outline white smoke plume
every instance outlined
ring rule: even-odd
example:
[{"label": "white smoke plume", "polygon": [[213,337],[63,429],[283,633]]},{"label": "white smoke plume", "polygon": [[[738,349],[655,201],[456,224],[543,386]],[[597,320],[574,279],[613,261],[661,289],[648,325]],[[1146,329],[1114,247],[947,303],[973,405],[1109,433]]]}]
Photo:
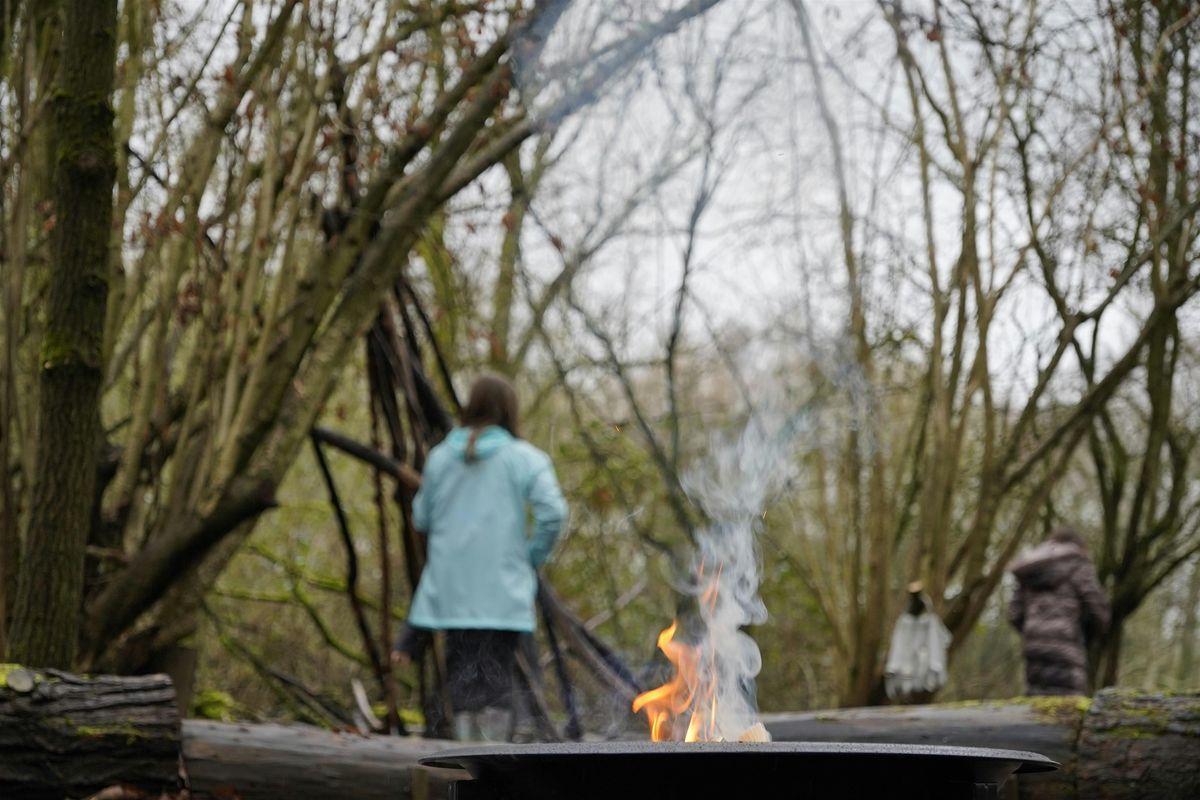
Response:
[{"label": "white smoke plume", "polygon": [[[687,494],[704,510],[711,522],[697,537],[698,550],[693,567],[694,590],[698,600],[701,631],[690,631],[689,639],[698,649],[696,687],[715,686],[715,716],[708,720],[703,739],[737,740],[758,721],[754,683],[763,663],[758,645],[742,628],[765,623],[768,612],[758,593],[760,575],[759,552],[755,541],[769,500],[792,479],[797,464],[793,456],[797,435],[807,424],[807,417],[760,413],[750,418],[737,437],[715,436],[707,459],[682,477]],[[697,691],[697,703],[702,703],[703,692]],[[707,708],[693,713],[709,714]]]}]

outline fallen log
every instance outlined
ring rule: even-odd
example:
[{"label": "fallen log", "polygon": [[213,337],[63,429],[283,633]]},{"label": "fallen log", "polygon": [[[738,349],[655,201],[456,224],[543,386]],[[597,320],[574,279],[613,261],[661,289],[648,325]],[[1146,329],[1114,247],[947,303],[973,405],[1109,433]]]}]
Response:
[{"label": "fallen log", "polygon": [[174,689],[166,675],[134,677],[84,677],[54,670],[33,670],[10,664],[0,666],[0,796],[6,800],[52,800],[85,797],[116,784],[131,787],[130,797],[141,792],[153,797],[179,789],[180,724]]},{"label": "fallen log", "polygon": [[283,797],[292,800],[396,800],[406,798],[433,800],[447,797],[446,771],[419,768],[418,759],[452,746],[452,742],[405,737],[366,736],[353,732],[332,732],[304,725],[238,724],[186,719],[182,724],[184,758],[192,800],[278,800]]},{"label": "fallen log", "polygon": [[58,800],[89,797],[112,787],[124,788],[102,796],[155,799],[187,787],[193,800],[326,800],[332,796],[344,800],[430,800],[447,797],[446,771],[420,769],[417,761],[452,744],[444,741],[338,733],[303,725],[241,724],[179,719],[174,690],[167,675],[126,677],[77,675],[51,670],[34,671],[14,665],[0,665],[0,797],[4,800]]},{"label": "fallen log", "polygon": [[1107,689],[1092,697],[1038,697],[999,701],[863,708],[763,715],[763,720],[774,739],[781,741],[830,741],[971,746],[1035,751],[1061,763],[1061,771],[1020,777],[1018,783],[1021,800],[1077,799],[1082,800],[1129,800],[1200,797],[1200,694],[1162,695]]},{"label": "fallen log", "polygon": [[[1034,751],[1061,762],[1060,772],[1019,777],[1016,795],[1025,800],[1162,800],[1200,797],[1200,695],[1157,695],[1105,689],[1095,697],[1023,698],[1007,701],[837,710],[797,714],[767,714],[763,720],[777,741],[884,742],[970,746]],[[450,742],[333,733],[303,726],[235,725],[188,720],[183,722],[183,745],[194,797],[265,800],[286,796],[302,800],[333,796],[348,800],[378,800],[409,797],[420,800],[445,797],[448,775],[416,767],[419,758],[456,745]]]},{"label": "fallen log", "polygon": [[1085,716],[1076,753],[1078,796],[1092,800],[1151,800],[1157,798],[1200,798],[1200,694],[1166,696],[1107,691],[1098,694]]},{"label": "fallen log", "polygon": [[[302,725],[237,724],[192,720],[178,721],[173,692],[166,676],[85,678],[64,673],[0,667],[0,798],[79,798],[113,784],[130,784],[152,796],[177,789],[180,754],[193,800],[257,800],[338,798],[342,800],[430,800],[447,797],[447,773],[418,768],[418,759],[456,745],[443,741],[332,732]],[[910,742],[1036,751],[1064,764],[1061,772],[1020,779],[1017,793],[1025,800],[1072,798],[1092,800],[1138,800],[1200,797],[1200,695],[1158,695],[1106,689],[1094,698],[1024,698],[1008,701],[837,710],[796,714],[766,714],[763,720],[777,741]]]}]

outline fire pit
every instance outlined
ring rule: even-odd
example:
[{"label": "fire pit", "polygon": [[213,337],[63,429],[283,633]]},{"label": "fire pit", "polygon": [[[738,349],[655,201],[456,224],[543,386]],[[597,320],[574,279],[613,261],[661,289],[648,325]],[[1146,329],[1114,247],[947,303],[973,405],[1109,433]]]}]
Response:
[{"label": "fire pit", "polygon": [[424,765],[465,770],[471,777],[454,783],[451,797],[457,800],[612,800],[768,796],[804,798],[857,797],[934,800],[998,798],[1001,785],[1014,773],[1052,771],[1059,765],[1035,753],[1006,750],[913,745],[788,742],[762,743],[695,743],[609,742],[605,743],[483,746],[449,750],[421,760]]}]

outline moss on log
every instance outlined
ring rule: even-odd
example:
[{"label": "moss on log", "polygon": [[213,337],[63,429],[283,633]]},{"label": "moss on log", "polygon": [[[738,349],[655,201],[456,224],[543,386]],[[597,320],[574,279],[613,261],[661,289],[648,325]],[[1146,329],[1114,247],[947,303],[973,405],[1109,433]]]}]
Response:
[{"label": "moss on log", "polygon": [[54,670],[34,670],[7,663],[0,666],[0,796],[8,800],[62,800],[63,796],[81,797],[120,783],[137,787],[153,795],[179,788],[180,729],[174,689],[165,675],[132,677],[82,676]]},{"label": "moss on log", "polygon": [[1200,798],[1200,694],[1142,694],[1118,690],[1106,690],[1098,695],[1086,718],[1077,747],[1077,775],[1078,797],[1096,800],[1148,800],[1162,798]]}]

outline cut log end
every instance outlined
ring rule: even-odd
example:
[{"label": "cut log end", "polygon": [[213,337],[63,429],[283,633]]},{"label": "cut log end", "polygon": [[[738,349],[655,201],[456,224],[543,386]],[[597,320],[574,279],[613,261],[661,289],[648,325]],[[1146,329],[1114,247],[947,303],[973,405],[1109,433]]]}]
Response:
[{"label": "cut log end", "polygon": [[0,680],[0,686],[5,685],[14,692],[22,694],[26,694],[32,690],[35,684],[35,677],[33,672],[17,667],[8,672],[6,676]]}]

